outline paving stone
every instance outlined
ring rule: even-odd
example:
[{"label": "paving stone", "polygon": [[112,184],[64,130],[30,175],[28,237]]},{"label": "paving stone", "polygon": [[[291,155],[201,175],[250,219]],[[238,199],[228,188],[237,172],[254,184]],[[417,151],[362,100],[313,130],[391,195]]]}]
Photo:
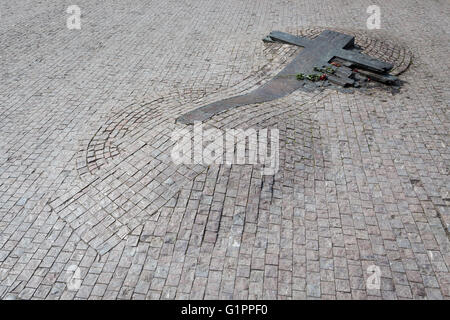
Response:
[{"label": "paving stone", "polygon": [[[19,0],[0,4],[3,35],[0,134],[0,299],[403,299],[450,299],[449,279],[448,142],[448,122],[446,112],[448,70],[441,69],[449,51],[435,43],[448,43],[448,36],[442,32],[447,3],[436,1],[427,3],[426,11],[422,6],[405,6],[405,1],[380,1],[383,27],[375,32],[360,28],[367,9],[359,3],[333,2],[317,17],[314,1],[277,3],[232,1],[164,2],[149,7],[146,0],[135,0],[133,11],[123,3],[81,2],[82,30],[70,30],[65,27],[63,1],[41,4]],[[394,64],[393,72],[405,82],[396,94],[375,85],[367,90],[350,93],[332,90],[298,91],[277,100],[231,109],[202,123],[205,129],[279,129],[279,168],[275,175],[261,175],[260,164],[175,164],[171,157],[173,131],[191,128],[175,123],[177,117],[197,107],[253,90],[283,69],[302,50],[292,45],[261,42],[260,38],[274,29],[314,39],[326,28],[350,34],[365,53]],[[380,270],[380,289],[367,289],[367,279]],[[80,277],[81,285],[77,290],[68,290],[68,283]],[[120,21],[113,29],[107,21]],[[149,20],[159,28],[148,28]],[[424,29],[423,21],[434,21]]]}]

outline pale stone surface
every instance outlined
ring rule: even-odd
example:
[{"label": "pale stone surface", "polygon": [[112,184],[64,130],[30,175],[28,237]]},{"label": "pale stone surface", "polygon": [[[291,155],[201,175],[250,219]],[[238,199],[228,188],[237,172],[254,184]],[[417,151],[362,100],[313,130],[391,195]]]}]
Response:
[{"label": "pale stone surface", "polygon": [[[449,37],[446,32],[448,3],[444,1],[378,1],[381,9],[381,30],[366,30],[367,8],[373,1],[193,1],[189,2],[136,0],[131,4],[76,1],[82,12],[81,30],[66,29],[67,1],[39,3],[21,0],[0,2],[1,49],[0,118],[0,299],[287,299],[450,299],[448,142],[449,123],[446,111],[449,99],[447,62]],[[260,40],[273,29],[291,32],[310,26],[340,28],[356,32],[364,45],[399,62],[410,61],[406,52],[379,48],[372,38],[407,47],[413,55],[411,67],[399,77],[406,82],[398,95],[381,90],[348,94],[327,90],[320,93],[296,92],[279,100],[230,110],[206,122],[205,126],[220,128],[278,128],[280,132],[280,170],[273,176],[261,176],[259,169],[249,165],[175,165],[170,158],[172,131],[183,126],[174,124],[174,119],[187,111],[219,99],[251,90],[281,70],[300,49],[285,45],[266,45]],[[367,268],[376,264],[382,273],[380,290],[366,288]],[[72,268],[78,268],[81,286],[73,291],[68,286]]]}]

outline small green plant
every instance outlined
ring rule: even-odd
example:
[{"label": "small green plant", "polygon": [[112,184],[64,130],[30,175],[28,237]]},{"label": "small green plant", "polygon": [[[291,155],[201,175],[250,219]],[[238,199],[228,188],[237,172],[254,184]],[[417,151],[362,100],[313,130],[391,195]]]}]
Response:
[{"label": "small green plant", "polygon": [[309,74],[311,75],[307,75],[306,78],[307,79],[314,82],[318,81],[320,79],[320,75],[314,74]]},{"label": "small green plant", "polygon": [[334,74],[335,72],[335,70],[331,67],[327,67],[325,71],[326,71],[326,73],[330,74]]},{"label": "small green plant", "polygon": [[314,67],[313,70],[317,72],[323,72],[322,69],[318,68],[319,67]]},{"label": "small green plant", "polygon": [[309,80],[313,82],[320,81],[322,81],[326,79],[326,74],[320,69],[316,67],[315,66],[314,71],[320,72],[322,73],[321,75],[317,74],[312,74],[306,75],[302,73],[300,73],[296,75],[296,79],[300,81],[305,79]]}]

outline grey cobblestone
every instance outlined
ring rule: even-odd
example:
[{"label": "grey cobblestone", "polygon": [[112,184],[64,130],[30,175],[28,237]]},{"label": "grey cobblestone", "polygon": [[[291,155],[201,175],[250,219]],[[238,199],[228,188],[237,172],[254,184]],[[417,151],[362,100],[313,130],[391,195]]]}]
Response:
[{"label": "grey cobblestone", "polygon": [[[136,0],[132,7],[121,3],[107,4],[83,0],[76,2],[82,11],[82,30],[70,30],[65,27],[65,1],[41,4],[22,1],[2,1],[0,11],[2,53],[0,99],[0,299],[450,299],[448,140],[448,70],[442,70],[442,61],[447,61],[449,39],[443,25],[449,8],[446,2],[380,1],[382,30],[366,31],[368,1],[230,1],[152,2]],[[216,100],[251,90],[281,70],[301,49],[289,45],[265,44],[259,40],[275,29],[314,37],[325,27],[352,33],[365,52],[392,62],[405,83],[397,94],[375,89],[350,94],[328,90],[321,92],[297,92],[275,101],[230,110],[207,121],[203,126],[221,129],[276,128],[280,130],[280,170],[273,176],[263,176],[255,165],[175,165],[170,158],[172,131],[181,127],[173,122],[182,113]],[[367,289],[368,268],[375,264],[381,271],[381,289]],[[67,287],[72,266],[79,267],[81,287],[73,291]]]}]

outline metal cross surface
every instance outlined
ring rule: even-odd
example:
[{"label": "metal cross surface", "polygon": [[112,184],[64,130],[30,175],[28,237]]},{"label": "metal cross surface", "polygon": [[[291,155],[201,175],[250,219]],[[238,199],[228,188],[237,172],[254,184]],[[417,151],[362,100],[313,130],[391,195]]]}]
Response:
[{"label": "metal cross surface", "polygon": [[[189,112],[176,119],[177,123],[192,124],[198,121],[204,121],[215,115],[235,107],[270,101],[283,97],[304,86],[304,82],[297,79],[295,74],[317,74],[317,68],[325,67],[337,69],[329,63],[333,59],[338,58],[348,62],[348,66],[352,66],[368,70],[368,72],[389,82],[397,78],[386,74],[394,66],[390,64],[373,58],[359,52],[354,43],[354,37],[334,31],[325,30],[314,39],[291,35],[283,32],[275,31],[271,32],[265,41],[276,41],[299,46],[304,48],[286,67],[273,78],[266,83],[249,93],[228,98],[205,105]],[[354,84],[353,80],[349,78],[352,73],[351,69],[344,67],[350,72],[341,72],[328,76],[331,82],[344,86]]]}]

